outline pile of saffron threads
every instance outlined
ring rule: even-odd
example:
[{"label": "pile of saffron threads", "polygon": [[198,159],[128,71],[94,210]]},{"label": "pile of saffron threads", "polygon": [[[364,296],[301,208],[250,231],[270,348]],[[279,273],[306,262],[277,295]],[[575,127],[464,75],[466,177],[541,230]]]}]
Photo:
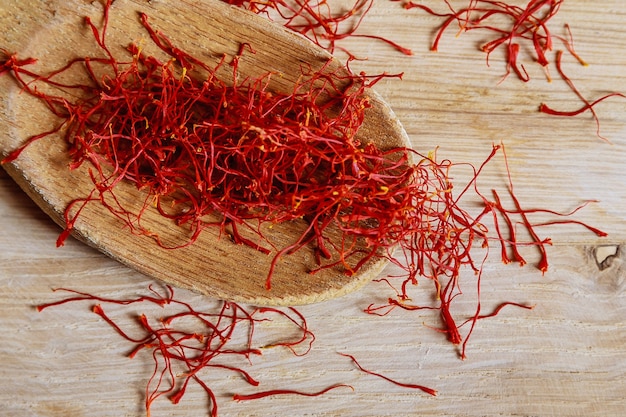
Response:
[{"label": "pile of saffron threads", "polygon": [[[154,204],[160,214],[189,229],[189,240],[177,246],[192,244],[207,226],[231,227],[234,240],[269,254],[275,247],[259,232],[260,242],[253,242],[237,233],[239,226],[251,222],[275,224],[305,218],[311,225],[292,246],[279,249],[266,281],[269,289],[274,264],[284,253],[293,252],[312,242],[320,259],[337,256],[331,265],[343,264],[347,273],[353,273],[374,256],[381,247],[394,245],[386,237],[375,244],[376,224],[364,220],[367,212],[373,210],[367,217],[388,223],[396,220],[384,213],[392,196],[387,191],[405,183],[412,175],[408,149],[381,150],[372,145],[363,146],[355,137],[370,104],[363,92],[381,77],[349,76],[347,80],[322,70],[312,74],[288,95],[267,91],[268,77],[237,82],[237,56],[233,62],[233,84],[218,80],[216,73],[226,60],[213,69],[172,45],[168,38],[151,27],[143,13],[140,20],[156,44],[175,59],[162,62],[152,56],[144,56],[136,45],[130,45],[131,63],[120,63],[112,56],[103,37],[91,21],[87,19],[105,56],[74,59],[62,68],[47,75],[37,75],[24,67],[34,60],[21,60],[11,53],[2,63],[3,71],[12,74],[24,91],[40,99],[63,121],[49,132],[33,136],[4,159],[4,163],[10,162],[35,141],[65,128],[63,136],[69,146],[70,168],[75,169],[86,163],[90,163],[94,188],[91,194],[70,204],[65,213],[66,228],[56,243],[63,245],[84,205],[97,201],[126,224],[133,233],[150,236],[161,246],[166,247],[159,237],[142,225],[142,216],[148,206]],[[128,210],[115,196],[116,186],[122,181],[130,182],[149,195],[144,208],[135,213]],[[61,83],[54,78],[81,64],[89,82],[81,85]],[[36,84],[49,84],[57,89],[80,90],[85,96],[72,102],[66,97],[45,94]],[[338,244],[331,243],[325,232],[331,225],[345,230],[344,239]],[[362,253],[358,241],[363,236],[375,243],[366,253]],[[96,65],[109,69],[108,75],[98,78],[94,69]],[[219,215],[219,221],[207,223],[207,215]],[[104,35],[108,16],[108,6],[105,12]],[[349,264],[354,257],[359,259],[354,266]]]},{"label": "pile of saffron threads", "polygon": [[[534,52],[533,60],[544,69],[548,82],[552,81],[549,69],[550,62],[546,55],[554,49],[555,40],[560,41],[569,55],[577,60],[583,67],[588,65],[575,50],[573,36],[569,25],[565,24],[566,36],[554,35],[549,27],[550,21],[560,10],[564,0],[530,0],[524,7],[497,0],[469,0],[467,7],[455,9],[448,0],[442,0],[448,11],[439,12],[430,7],[409,0],[402,5],[406,9],[418,8],[425,11],[431,15],[440,17],[444,20],[437,30],[430,50],[437,51],[442,38],[446,31],[455,23],[459,32],[480,31],[494,37],[480,47],[485,54],[488,67],[491,54],[499,48],[506,48],[506,72],[502,79],[503,82],[512,72],[523,82],[529,81],[530,77],[525,67],[518,60],[523,45],[526,50]],[[559,76],[583,104],[580,108],[573,110],[557,110],[544,103],[539,104],[539,112],[555,116],[573,117],[589,111],[596,124],[596,136],[602,139],[608,141],[601,133],[600,120],[594,108],[598,104],[612,97],[626,97],[623,93],[615,92],[605,94],[594,100],[590,100],[581,94],[570,78],[565,73],[562,68],[563,50],[557,50],[555,56],[555,65]]]},{"label": "pile of saffron threads", "polygon": [[[457,164],[405,148],[382,150],[371,144],[363,145],[355,138],[369,104],[363,92],[381,78],[352,75],[341,79],[348,85],[340,89],[335,73],[314,72],[290,94],[267,91],[267,77],[237,81],[237,56],[233,61],[233,83],[222,82],[216,75],[217,68],[209,68],[196,58],[174,46],[166,36],[152,28],[145,13],[140,20],[155,44],[174,59],[166,62],[141,54],[138,46],[129,45],[130,62],[118,62],[110,52],[104,39],[111,0],[105,6],[102,32],[86,18],[104,56],[77,58],[53,73],[41,75],[26,69],[35,62],[6,52],[0,72],[12,75],[23,91],[41,99],[62,122],[50,131],[35,135],[3,160],[4,164],[13,160],[29,145],[63,129],[63,138],[68,144],[72,170],[88,162],[94,187],[90,194],[71,203],[65,214],[66,228],[57,242],[63,244],[81,210],[72,207],[101,203],[133,232],[153,238],[158,245],[165,246],[158,236],[140,226],[143,209],[132,213],[115,198],[116,186],[124,180],[147,192],[146,205],[154,203],[161,214],[179,226],[189,228],[189,240],[180,245],[192,244],[206,227],[232,227],[234,240],[265,253],[277,250],[265,284],[269,291],[277,259],[299,250],[313,250],[319,262],[319,269],[341,266],[346,274],[356,274],[369,260],[384,256],[406,271],[398,303],[410,309],[406,288],[423,276],[433,283],[437,305],[428,307],[441,311],[442,330],[453,344],[464,342],[460,357],[465,357],[465,347],[472,330],[462,338],[451,305],[460,293],[459,274],[466,268],[480,276],[483,264],[474,260],[470,250],[477,244],[487,248],[492,240],[501,245],[502,261],[525,263],[518,246],[537,246],[541,255],[538,267],[543,273],[548,267],[546,246],[552,242],[539,236],[527,215],[539,212],[563,216],[548,210],[524,209],[508,186],[515,208],[506,209],[495,191],[490,199],[479,192],[476,181],[485,165],[503,148],[496,144],[468,184],[456,192],[448,173]],[[296,241],[285,247],[275,249],[256,224],[286,222],[304,218],[310,226]],[[90,81],[80,85],[65,85],[55,77],[78,66]],[[472,190],[484,204],[478,215],[472,215],[461,206],[461,198]],[[82,98],[73,100],[45,93],[39,84],[49,84],[57,90],[82,91]],[[532,240],[520,242],[512,216],[519,216]],[[259,240],[254,242],[237,234],[240,225],[258,232]],[[600,236],[605,233],[574,220],[560,218],[550,223],[578,223]],[[343,232],[339,243],[331,240],[326,233],[332,227]],[[471,321],[471,330],[481,316],[479,299]],[[95,65],[110,70],[103,78],[96,77]],[[495,236],[483,224],[486,218],[494,222]],[[205,222],[206,215],[218,215],[218,222]]]}]

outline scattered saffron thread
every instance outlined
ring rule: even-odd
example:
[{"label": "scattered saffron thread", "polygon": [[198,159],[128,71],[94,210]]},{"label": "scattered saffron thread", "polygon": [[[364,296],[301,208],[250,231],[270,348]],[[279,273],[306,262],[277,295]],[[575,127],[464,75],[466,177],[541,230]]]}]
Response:
[{"label": "scattered saffron thread", "polygon": [[433,389],[420,385],[400,382],[378,373],[363,368],[357,360],[353,355],[342,353],[338,353],[341,355],[350,358],[357,367],[361,371],[370,375],[376,376],[394,384],[405,388],[416,389],[421,390],[433,396],[437,396],[437,391]]},{"label": "scattered saffron thread", "polygon": [[355,0],[353,4],[341,11],[336,11],[331,7],[331,3],[326,0],[267,0],[262,2],[251,0],[221,0],[227,3],[240,7],[260,15],[265,15],[271,20],[291,30],[304,36],[319,46],[334,54],[339,48],[347,53],[350,58],[356,58],[348,51],[336,44],[340,41],[347,38],[366,38],[380,41],[388,45],[406,55],[412,55],[412,51],[408,48],[404,47],[393,41],[381,36],[357,33],[360,25],[374,4],[374,0]]},{"label": "scattered saffron thread", "polygon": [[[523,82],[529,81],[530,77],[523,64],[519,64],[520,43],[529,43],[527,50],[534,51],[534,60],[544,69],[548,81],[553,81],[548,68],[550,62],[546,55],[554,49],[554,40],[559,40],[567,51],[583,66],[588,65],[575,50],[573,36],[569,24],[565,24],[566,36],[554,35],[549,27],[550,20],[560,11],[563,0],[531,0],[523,7],[496,0],[471,0],[467,7],[456,10],[448,0],[443,0],[448,10],[447,12],[438,12],[427,6],[410,1],[403,4],[405,9],[418,8],[430,14],[445,19],[438,29],[431,47],[432,51],[437,51],[443,35],[454,22],[458,25],[459,33],[477,30],[493,35],[493,39],[482,45],[482,51],[486,53],[487,66],[492,53],[499,48],[506,48],[506,72],[502,79],[503,82],[512,72]],[[562,69],[563,50],[556,50],[555,62],[558,75],[584,104],[581,108],[572,111],[556,110],[544,103],[540,104],[539,111],[548,115],[572,117],[589,111],[596,124],[596,136],[603,140],[608,141],[600,132],[600,120],[594,108],[599,103],[613,97],[626,97],[622,92],[611,92],[591,102],[581,94],[572,81]]]},{"label": "scattered saffron thread", "polygon": [[[108,298],[64,288],[60,288],[53,291],[69,293],[69,297],[53,302],[37,306],[38,311],[71,303],[87,301],[93,303],[92,312],[101,318],[124,339],[134,345],[128,356],[132,358],[147,350],[155,363],[145,389],[145,406],[148,417],[157,398],[168,397],[175,405],[181,401],[190,382],[195,381],[208,394],[211,416],[217,416],[218,407],[215,393],[199,376],[200,372],[207,369],[223,370],[237,373],[248,385],[255,386],[261,384],[239,365],[228,365],[227,358],[242,357],[251,363],[251,357],[261,355],[263,349],[282,346],[296,354],[296,346],[304,345],[304,355],[310,350],[313,334],[308,328],[304,315],[292,308],[286,309],[245,307],[235,303],[225,302],[208,312],[195,309],[188,303],[175,299],[173,287],[167,286],[163,295],[150,286],[150,295],[124,299]],[[153,304],[176,311],[153,319],[144,313],[134,313],[137,320],[132,332],[140,336],[133,336],[105,312],[105,305],[121,305],[134,307],[143,303]],[[278,320],[290,323],[301,336],[264,343],[260,348],[255,335],[256,323]],[[241,400],[265,396],[261,393],[249,396],[241,396]],[[321,395],[337,385],[318,393],[308,395]],[[185,371],[177,372],[181,366]]]},{"label": "scattered saffron thread", "polygon": [[558,72],[562,79],[566,82],[568,86],[584,104],[583,106],[578,109],[571,111],[556,110],[544,103],[541,103],[538,110],[543,113],[555,116],[559,116],[574,117],[588,111],[590,112],[596,124],[596,134],[599,138],[608,142],[608,139],[601,134],[600,124],[600,120],[594,108],[598,104],[612,97],[617,97],[626,98],[624,94],[617,92],[610,93],[602,96],[594,101],[589,101],[577,88],[573,82],[565,73],[562,68],[562,61],[563,51],[557,51],[556,60],[556,67]]},{"label": "scattered saffron thread", "polygon": [[453,23],[457,24],[459,33],[480,30],[484,31],[493,35],[493,39],[483,44],[481,50],[486,53],[487,66],[493,52],[500,48],[506,48],[507,61],[505,78],[512,72],[516,74],[519,79],[526,82],[530,78],[524,66],[518,62],[520,50],[520,42],[529,42],[534,53],[536,62],[543,67],[549,80],[547,53],[553,49],[553,38],[557,38],[563,41],[569,50],[574,54],[573,43],[568,39],[553,35],[548,25],[549,21],[557,14],[563,2],[562,0],[530,0],[525,7],[494,0],[471,0],[467,7],[456,10],[447,0],[443,0],[448,10],[447,12],[437,12],[429,7],[410,1],[403,4],[405,9],[418,8],[430,14],[445,19],[439,27],[434,40],[431,46],[431,50],[436,51],[443,36]]},{"label": "scattered saffron thread", "polygon": [[234,394],[233,399],[237,401],[242,401],[253,400],[271,396],[282,395],[295,395],[313,397],[319,396],[324,394],[330,391],[341,387],[345,387],[349,388],[353,390],[352,386],[345,384],[337,384],[328,387],[319,391],[313,392],[307,392],[294,390],[284,389],[279,389],[260,392],[255,393],[251,394]]},{"label": "scattered saffron thread", "polygon": [[[407,236],[399,243],[402,262],[395,262],[407,273],[398,277],[386,277],[385,282],[393,287],[398,298],[388,300],[387,304],[381,305],[370,304],[364,311],[370,314],[385,316],[396,308],[410,310],[439,309],[443,327],[438,330],[445,334],[450,342],[461,346],[460,357],[465,359],[467,343],[480,314],[480,293],[482,266],[488,256],[489,242],[495,240],[501,247],[501,258],[503,263],[514,261],[523,266],[526,262],[519,251],[522,246],[535,246],[541,255],[537,267],[544,273],[548,267],[548,256],[545,246],[551,244],[550,239],[542,238],[535,232],[537,227],[552,224],[564,223],[581,225],[599,236],[607,236],[604,232],[573,219],[561,219],[534,225],[528,217],[535,213],[549,214],[557,217],[570,216],[589,203],[584,204],[568,213],[560,213],[549,210],[523,208],[515,194],[509,174],[509,194],[515,205],[514,210],[504,207],[498,193],[493,189],[494,201],[481,193],[477,183],[480,173],[499,151],[503,153],[506,168],[509,173],[508,162],[503,145],[494,145],[492,151],[480,166],[473,169],[473,176],[467,185],[458,194],[454,193],[449,180],[449,171],[457,165],[449,161],[443,161],[438,164],[432,159],[428,159],[426,174],[420,176],[423,185],[422,194],[439,190],[424,201],[422,196],[420,210],[406,220],[400,230],[406,230]],[[477,293],[475,313],[471,319],[458,325],[452,306],[456,298],[462,295],[460,284],[461,272],[466,268],[475,273]],[[410,303],[409,289],[418,283],[417,277],[425,277],[433,283],[436,305],[415,305]],[[472,216],[459,206],[459,202],[470,189],[483,201],[484,209],[476,216]],[[513,215],[520,217],[521,223],[531,236],[531,242],[520,241],[515,232],[516,222],[512,219]],[[474,259],[469,249],[479,241],[487,251],[480,263]],[[497,236],[491,236],[485,226],[487,216],[491,216]],[[470,321],[470,330],[463,336],[458,329]],[[391,283],[392,278],[402,281],[399,290]],[[426,186],[425,180],[438,184]],[[503,227],[509,231],[508,236],[503,233]],[[402,193],[409,193],[410,188]]]}]

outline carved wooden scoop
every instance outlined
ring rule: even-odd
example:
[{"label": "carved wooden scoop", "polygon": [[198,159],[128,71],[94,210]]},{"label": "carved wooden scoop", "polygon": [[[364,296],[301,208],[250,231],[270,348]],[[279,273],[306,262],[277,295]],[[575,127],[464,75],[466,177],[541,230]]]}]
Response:
[{"label": "carved wooden scoop", "polygon": [[[99,204],[88,204],[78,218],[73,233],[75,237],[134,269],[170,284],[224,299],[261,305],[295,305],[316,302],[340,296],[356,289],[376,276],[385,264],[380,260],[369,263],[354,276],[347,276],[340,268],[326,269],[312,275],[306,272],[316,266],[313,251],[304,249],[280,258],[273,275],[270,291],[264,285],[274,254],[266,255],[248,246],[235,244],[216,230],[206,229],[194,244],[175,250],[162,249],[152,239],[134,234],[123,227],[123,223]],[[269,72],[280,74],[269,88],[288,90],[300,77],[303,62],[316,69],[327,63],[331,56],[307,40],[261,17],[217,1],[171,2],[119,0],[113,3],[107,33],[107,42],[114,55],[132,41],[140,43],[148,54],[159,52],[147,37],[145,30],[138,22],[138,11],[146,13],[154,24],[177,45],[192,55],[214,64],[225,54],[235,56],[242,43],[247,42],[256,53],[242,56],[239,65],[240,75],[256,77]],[[5,0],[5,12],[0,18],[0,26],[7,29],[0,36],[0,48],[39,60],[37,70],[44,73],[60,67],[72,58],[94,54],[94,39],[83,19],[88,15],[97,25],[102,15],[102,3],[64,0],[42,3],[40,8],[19,0]],[[85,169],[68,170],[68,157],[63,140],[56,135],[33,143],[15,161],[5,164],[4,168],[38,205],[57,223],[64,226],[63,214],[70,201],[86,196],[94,187]],[[4,156],[21,145],[29,136],[49,130],[59,122],[38,100],[22,92],[11,77],[1,76],[0,118],[3,129],[0,133],[0,152]],[[359,135],[383,148],[408,146],[406,134],[390,109],[374,92],[369,91],[372,105]],[[304,225],[294,222],[275,225],[268,234],[278,247],[290,245],[302,232]],[[155,213],[145,213],[154,232],[165,235],[178,233],[172,223]],[[122,199],[144,201],[145,196],[131,186],[116,191]],[[345,72],[341,63],[332,59],[329,69]]]}]

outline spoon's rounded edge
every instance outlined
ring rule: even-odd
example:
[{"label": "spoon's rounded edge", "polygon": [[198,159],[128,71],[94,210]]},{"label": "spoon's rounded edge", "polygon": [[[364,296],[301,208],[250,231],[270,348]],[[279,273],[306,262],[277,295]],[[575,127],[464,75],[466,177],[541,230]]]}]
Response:
[{"label": "spoon's rounded edge", "polygon": [[[132,268],[170,284],[200,292],[218,298],[258,305],[297,305],[314,303],[341,296],[358,289],[379,274],[386,264],[386,260],[382,258],[369,263],[356,275],[348,278],[340,271],[306,277],[307,283],[301,288],[290,283],[294,274],[288,275],[287,284],[275,283],[270,291],[264,289],[265,275],[261,266],[250,260],[247,274],[256,275],[254,285],[244,290],[230,280],[222,278],[216,286],[216,277],[201,277],[207,273],[233,273],[226,268],[215,271],[205,265],[194,267],[184,273],[196,275],[188,276],[171,273],[170,268],[174,268],[177,257],[154,248],[148,248],[135,236],[122,236],[128,248],[142,247],[154,264],[135,258],[141,250],[120,251],[118,238],[125,233],[116,232],[113,236],[106,233],[106,222],[102,223],[102,213],[96,212],[84,221],[78,222],[73,233],[78,239]],[[57,224],[64,226],[63,212],[71,198],[50,199],[51,190],[62,189],[64,182],[77,180],[76,173],[59,175],[61,171],[50,170],[44,165],[51,161],[63,169],[64,161],[56,159],[53,151],[41,158],[37,153],[37,146],[33,145],[15,163],[7,164],[4,168],[26,192]],[[391,109],[376,92],[370,89],[369,93],[373,106],[368,111],[362,134],[369,138],[385,138],[382,148],[411,146],[408,136]],[[330,59],[330,55],[303,38],[260,17],[226,5],[219,2],[210,5],[229,15],[230,22],[245,19],[249,28],[257,25],[287,44],[292,40],[303,50],[298,52],[306,57],[314,54],[316,60]],[[36,120],[31,125],[29,120],[11,120],[6,110],[13,107],[9,96],[15,101],[19,95],[14,85],[13,90],[7,94],[7,100],[3,105],[3,116],[12,128],[1,144],[4,153],[14,147],[23,130],[38,133]],[[168,18],[173,20],[169,25],[176,26],[179,22],[171,16],[184,16],[185,6],[180,10],[152,8],[154,13],[167,28]],[[219,250],[210,252],[212,256],[229,256],[241,248],[218,236]],[[191,251],[184,263],[203,262],[202,254]],[[115,17],[111,18],[109,33],[115,29]],[[54,39],[51,33],[39,33],[45,39]],[[28,49],[37,51],[36,41],[42,39],[35,39]],[[232,267],[240,266],[236,258],[228,264]],[[49,148],[43,144],[39,150],[43,155]],[[6,77],[0,83],[10,91]],[[248,256],[259,256],[247,248]],[[168,262],[157,262],[163,259],[175,262],[168,266]],[[296,276],[307,275],[304,271],[296,272]],[[55,26],[51,26],[50,31],[60,30]],[[45,126],[47,121],[43,118],[40,122]],[[130,15],[137,12],[134,7]],[[59,177],[51,179],[50,174]],[[231,51],[234,45],[228,45]],[[119,26],[124,26],[121,20]]]}]

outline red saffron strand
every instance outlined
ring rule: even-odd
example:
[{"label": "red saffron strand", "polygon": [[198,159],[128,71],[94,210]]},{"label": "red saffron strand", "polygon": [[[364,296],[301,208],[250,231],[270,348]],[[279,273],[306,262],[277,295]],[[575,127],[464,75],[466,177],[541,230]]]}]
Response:
[{"label": "red saffron strand", "polygon": [[116,299],[97,296],[87,293],[65,288],[57,288],[52,290],[55,292],[62,291],[77,295],[77,296],[64,299],[55,302],[37,305],[37,310],[40,312],[47,308],[64,304],[70,302],[87,300],[92,301],[125,305],[147,301],[162,306],[169,304],[173,301],[173,296],[174,292],[172,287],[168,285],[165,286],[166,290],[165,296],[160,294],[150,285],[148,289],[155,296],[143,296],[132,299]]},{"label": "red saffron strand", "polygon": [[504,307],[509,306],[513,306],[529,310],[534,309],[535,305],[527,305],[519,303],[511,302],[504,302],[500,304],[490,313],[489,314],[476,316],[476,319],[483,319],[487,318],[494,317],[499,314],[499,313]]},{"label": "red saffron strand", "polygon": [[363,372],[383,379],[396,385],[406,388],[414,389],[418,389],[423,391],[433,396],[437,396],[437,391],[428,387],[420,385],[400,382],[380,374],[367,369],[363,368],[353,355],[343,353],[339,352],[340,355],[350,358],[357,368]]},{"label": "red saffron strand", "polygon": [[563,51],[557,51],[556,60],[556,67],[559,74],[571,90],[584,104],[583,106],[578,109],[571,111],[565,111],[555,110],[544,103],[541,103],[539,107],[539,111],[546,114],[557,116],[573,117],[588,111],[590,112],[596,124],[596,134],[598,138],[608,141],[601,133],[600,120],[595,110],[595,106],[609,98],[616,97],[626,98],[626,95],[618,92],[609,93],[591,102],[580,92],[573,82],[565,73],[562,67],[562,61]]},{"label": "red saffron strand", "polygon": [[[296,356],[305,356],[311,349],[315,340],[315,334],[309,330],[307,324],[305,317],[296,309],[292,307],[287,308],[295,314],[298,320],[295,319],[285,312],[276,308],[268,307],[259,307],[256,311],[260,314],[273,313],[286,318],[300,329],[301,333],[300,338],[293,341],[281,341],[265,345],[263,348],[270,348],[280,346],[286,347]],[[303,353],[297,353],[294,347],[301,345],[308,340],[308,345]]]},{"label": "red saffron strand", "polygon": [[311,397],[315,397],[323,395],[330,391],[338,388],[345,387],[349,388],[353,390],[352,386],[345,384],[336,384],[328,387],[319,391],[313,392],[307,392],[294,390],[284,389],[280,389],[264,391],[251,394],[234,394],[232,398],[236,401],[243,401],[254,400],[266,397],[280,395],[294,395]]}]

